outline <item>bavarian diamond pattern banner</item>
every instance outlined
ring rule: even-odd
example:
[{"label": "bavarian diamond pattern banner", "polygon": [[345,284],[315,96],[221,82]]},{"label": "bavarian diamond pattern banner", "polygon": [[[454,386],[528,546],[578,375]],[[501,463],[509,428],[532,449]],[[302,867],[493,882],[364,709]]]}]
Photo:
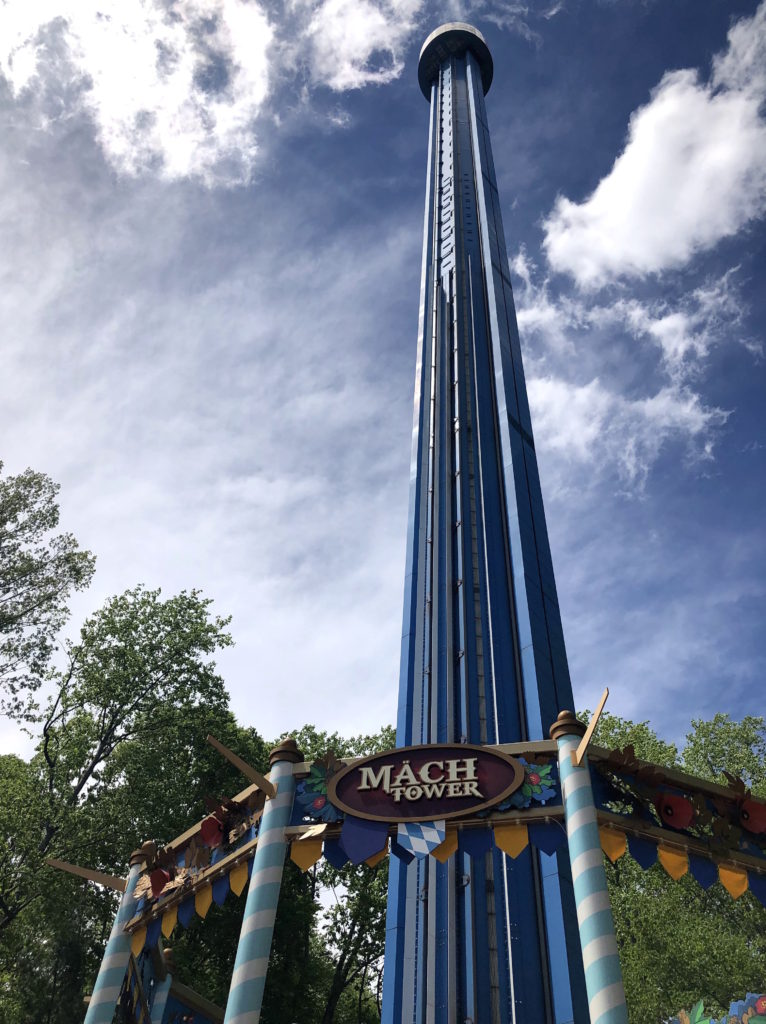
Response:
[{"label": "bavarian diamond pattern banner", "polygon": [[398,824],[397,838],[399,845],[418,858],[425,857],[445,840],[446,832],[446,824],[444,819],[436,821],[426,822],[410,822]]}]

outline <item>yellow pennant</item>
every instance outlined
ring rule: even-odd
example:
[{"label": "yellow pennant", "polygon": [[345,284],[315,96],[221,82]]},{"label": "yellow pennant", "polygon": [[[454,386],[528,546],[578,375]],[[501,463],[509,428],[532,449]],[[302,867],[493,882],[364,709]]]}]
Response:
[{"label": "yellow pennant", "polygon": [[674,880],[678,880],[687,873],[689,866],[687,853],[684,851],[658,845],[658,858],[664,869]]},{"label": "yellow pennant", "polygon": [[386,837],[386,841],[382,849],[377,853],[366,859],[364,863],[370,867],[374,867],[384,859],[388,853],[388,840]]},{"label": "yellow pennant", "polygon": [[446,832],[446,838],[441,844],[430,851],[430,855],[436,858],[439,862],[444,863],[452,856],[457,849],[458,845],[458,834],[456,830]]},{"label": "yellow pennant", "polygon": [[165,938],[169,939],[177,922],[178,908],[177,904],[170,908],[163,914],[161,928],[162,933]]},{"label": "yellow pennant", "polygon": [[507,824],[494,826],[495,845],[514,860],[527,846],[529,842],[527,825],[523,824]]},{"label": "yellow pennant", "polygon": [[290,850],[290,856],[294,863],[304,872],[314,865],[320,859],[322,852],[323,842],[321,838],[309,839],[292,842]]},{"label": "yellow pennant", "polygon": [[230,887],[232,891],[235,895],[240,895],[246,884],[248,879],[248,862],[244,861],[234,867],[230,873],[229,877]]},{"label": "yellow pennant", "polygon": [[719,878],[722,884],[734,899],[738,898],[748,889],[748,878],[746,870],[742,868],[722,865],[719,865]]},{"label": "yellow pennant", "polygon": [[625,833],[615,829],[602,826],[599,829],[600,842],[603,851],[613,864],[627,852],[627,838]]},{"label": "yellow pennant", "polygon": [[131,940],[131,951],[134,957],[138,956],[143,948],[145,943],[147,931],[147,927],[142,927],[133,933]]},{"label": "yellow pennant", "polygon": [[212,885],[206,884],[195,893],[195,909],[197,914],[204,919],[212,903]]}]

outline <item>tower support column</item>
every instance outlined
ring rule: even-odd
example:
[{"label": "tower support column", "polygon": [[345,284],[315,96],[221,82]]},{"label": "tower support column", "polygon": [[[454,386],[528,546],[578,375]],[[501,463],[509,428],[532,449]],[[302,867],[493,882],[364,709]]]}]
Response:
[{"label": "tower support column", "polygon": [[[419,58],[418,82],[430,109],[407,551],[396,744],[462,743],[497,744],[543,739],[543,725],[573,701],[545,520],[484,97],[493,81],[493,60],[483,36],[470,25],[449,22],[429,35]],[[512,862],[498,850],[474,855],[463,842],[449,864],[391,862],[382,1021],[394,1024],[586,1024],[588,1010],[567,854],[550,857],[530,847]]]},{"label": "tower support column", "polygon": [[558,743],[559,765],[574,893],[580,935],[591,1024],[628,1024],[627,1009],[594,802],[587,756],[576,768],[571,757],[586,729],[571,711],[562,711],[550,729],[550,736]]},{"label": "tower support column", "polygon": [[144,856],[141,850],[136,850],[131,856],[129,873],[119,907],[106,947],[86,1013],[85,1024],[111,1024],[129,962],[131,949],[131,936],[124,931],[124,925],[134,916],[136,905],[134,894]]},{"label": "tower support column", "polygon": [[295,789],[292,766],[304,759],[293,739],[286,739],[270,752],[271,769],[270,781],[277,787],[276,795],[266,800],[261,822],[226,1010],[224,1024],[259,1024],[277,908],[287,847],[285,830],[291,818]]}]

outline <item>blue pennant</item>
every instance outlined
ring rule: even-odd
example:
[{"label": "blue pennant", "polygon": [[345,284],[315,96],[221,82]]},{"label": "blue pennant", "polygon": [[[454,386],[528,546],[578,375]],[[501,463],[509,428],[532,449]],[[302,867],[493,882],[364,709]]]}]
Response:
[{"label": "blue pennant", "polygon": [[323,853],[326,860],[334,867],[338,869],[344,866],[348,861],[348,856],[337,839],[332,839],[324,841]]},{"label": "blue pennant", "polygon": [[382,850],[385,844],[388,830],[388,823],[384,822],[361,819],[350,815],[346,815],[342,828],[340,839],[340,845],[352,864],[359,864],[378,853]]},{"label": "blue pennant", "polygon": [[472,857],[479,857],[484,855],[492,849],[494,844],[494,834],[492,828],[480,828],[476,829],[464,829],[459,832],[458,837],[459,851]]},{"label": "blue pennant", "polygon": [[229,878],[229,874],[227,873],[215,880],[212,885],[212,894],[213,902],[219,906],[223,905],[230,890]]},{"label": "blue pennant", "polygon": [[195,906],[194,895],[181,902],[178,911],[178,921],[184,928],[188,928],[196,913]]},{"label": "blue pennant", "polygon": [[691,874],[695,878],[702,888],[706,890],[718,880],[718,873],[717,866],[708,858],[702,857],[690,852],[689,855],[689,869]]},{"label": "blue pennant", "polygon": [[657,844],[634,834],[628,837],[628,846],[631,857],[645,870],[651,867],[657,860]]},{"label": "blue pennant", "polygon": [[563,827],[553,821],[548,823],[535,823],[528,826],[529,841],[540,850],[545,853],[551,855],[558,849],[564,846],[568,839]]},{"label": "blue pennant", "polygon": [[391,842],[391,854],[399,858],[404,865],[411,863],[414,858],[413,854],[400,845],[396,838],[393,838]]}]

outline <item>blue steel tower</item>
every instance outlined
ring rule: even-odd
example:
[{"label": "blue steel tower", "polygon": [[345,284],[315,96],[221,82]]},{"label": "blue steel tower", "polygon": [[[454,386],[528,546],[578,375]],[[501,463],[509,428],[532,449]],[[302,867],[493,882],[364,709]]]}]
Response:
[{"label": "blue steel tower", "polygon": [[[419,86],[430,103],[430,119],[397,740],[398,745],[445,742],[498,743],[544,739],[559,711],[573,701],[543,507],[484,99],[493,77],[493,61],[482,35],[470,26],[452,22],[431,33],[420,52]],[[589,1019],[567,852],[548,856],[530,847],[512,862],[498,850],[474,858],[460,849],[444,865],[429,857],[409,864],[391,857],[383,1006],[383,1024],[584,1024]]]}]

